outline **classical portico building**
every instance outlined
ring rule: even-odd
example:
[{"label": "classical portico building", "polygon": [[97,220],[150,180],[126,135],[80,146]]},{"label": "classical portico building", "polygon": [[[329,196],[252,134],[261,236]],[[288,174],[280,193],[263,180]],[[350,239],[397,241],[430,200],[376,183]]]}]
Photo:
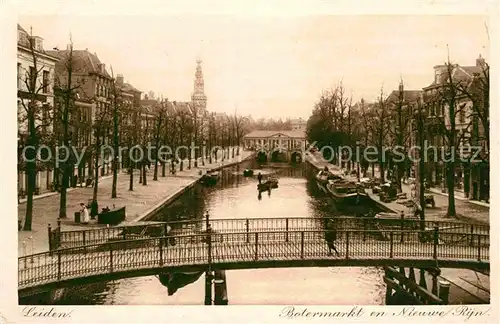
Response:
[{"label": "classical portico building", "polygon": [[258,151],[258,155],[262,160],[265,155],[266,159],[270,159],[274,161],[280,161],[284,160],[291,161],[297,161],[296,158],[298,156],[307,149],[306,135],[304,130],[280,131],[256,130],[244,136],[244,144],[246,148]]}]

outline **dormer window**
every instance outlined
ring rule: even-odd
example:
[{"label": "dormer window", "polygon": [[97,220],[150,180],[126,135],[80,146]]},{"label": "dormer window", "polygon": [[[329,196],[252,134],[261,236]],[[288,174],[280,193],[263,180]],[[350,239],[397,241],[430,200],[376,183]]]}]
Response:
[{"label": "dormer window", "polygon": [[435,76],[435,83],[440,83],[441,75],[442,75],[441,71],[437,70],[436,69]]}]

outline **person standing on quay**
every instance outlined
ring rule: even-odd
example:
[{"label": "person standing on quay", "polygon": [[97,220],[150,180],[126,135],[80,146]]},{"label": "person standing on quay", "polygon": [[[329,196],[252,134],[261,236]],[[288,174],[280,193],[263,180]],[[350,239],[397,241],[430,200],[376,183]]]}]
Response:
[{"label": "person standing on quay", "polygon": [[332,222],[327,222],[325,230],[325,238],[329,250],[328,255],[332,255],[332,250],[334,250],[336,254],[336,256],[340,256],[340,254],[336,248],[335,243],[335,242],[337,238],[337,234],[335,226]]},{"label": "person standing on quay", "polygon": [[90,220],[89,212],[87,208],[84,203],[81,203],[80,205],[82,209],[81,210],[80,212],[81,216],[81,223],[84,224],[88,224]]}]

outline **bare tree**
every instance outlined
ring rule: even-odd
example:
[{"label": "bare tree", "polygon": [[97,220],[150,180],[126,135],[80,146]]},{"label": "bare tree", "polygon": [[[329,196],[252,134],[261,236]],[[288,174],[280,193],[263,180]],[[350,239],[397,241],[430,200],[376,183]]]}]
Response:
[{"label": "bare tree", "polygon": [[163,99],[158,110],[155,117],[156,121],[154,137],[155,145],[155,154],[154,171],[153,180],[156,181],[158,180],[158,167],[159,153],[159,149],[161,142],[162,135],[161,131],[165,124],[166,115],[167,113],[166,108],[167,106]]},{"label": "bare tree", "polygon": [[456,216],[455,201],[455,171],[457,167],[456,155],[460,150],[459,148],[462,143],[465,136],[468,132],[470,123],[465,127],[457,128],[457,124],[456,119],[459,114],[465,113],[466,105],[459,103],[464,99],[464,95],[460,92],[463,87],[463,83],[467,81],[455,78],[453,73],[457,66],[448,60],[445,64],[446,69],[444,74],[443,83],[438,86],[435,100],[446,108],[447,118],[439,118],[440,128],[447,145],[447,158],[445,162],[446,168],[446,183],[448,194],[448,205],[447,216],[452,217]]},{"label": "bare tree", "polygon": [[375,109],[373,109],[374,114],[373,125],[372,129],[374,137],[375,143],[374,143],[377,149],[379,157],[379,164],[381,181],[384,182],[385,180],[385,142],[388,134],[389,110],[387,102],[382,87],[378,100],[376,104]]},{"label": "bare tree", "polygon": [[117,198],[117,191],[118,171],[121,158],[119,155],[119,118],[121,102],[122,98],[120,93],[121,89],[117,89],[113,68],[111,66],[112,88],[112,103],[113,111],[112,109],[113,127],[113,149],[112,172],[113,172],[111,198]]}]

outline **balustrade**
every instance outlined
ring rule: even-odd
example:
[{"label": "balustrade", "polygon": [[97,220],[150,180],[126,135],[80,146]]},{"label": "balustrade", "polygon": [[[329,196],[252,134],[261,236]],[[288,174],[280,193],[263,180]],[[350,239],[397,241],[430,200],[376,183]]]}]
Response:
[{"label": "balustrade", "polygon": [[[309,265],[320,262],[324,265],[353,265],[360,264],[383,265],[392,260],[435,265],[441,262],[456,262],[457,266],[471,267],[475,265],[489,265],[489,234],[478,226],[471,231],[469,224],[432,223],[427,224],[424,230],[411,226],[406,229],[363,225],[363,220],[355,219],[335,220],[337,236],[336,246],[340,253],[339,257],[330,256],[324,238],[323,219],[287,218],[277,219],[249,219],[209,220],[213,231],[203,232],[205,221],[168,223],[174,234],[165,236],[166,223],[154,224],[153,230],[146,226],[109,228],[105,230],[60,232],[63,243],[64,239],[81,237],[87,244],[65,248],[59,248],[47,252],[19,257],[19,289],[23,290],[32,287],[89,277],[93,278],[115,274],[117,278],[133,275],[153,274],[175,268],[197,268],[202,270],[210,267],[231,268],[251,268],[260,263],[270,267],[301,266],[301,262],[311,261]],[[189,232],[182,230],[192,226],[198,230]],[[115,233],[119,240],[110,240]],[[127,239],[131,235],[137,235],[132,239]],[[230,231],[230,224],[236,230]],[[361,224],[361,229],[354,227]]]}]

